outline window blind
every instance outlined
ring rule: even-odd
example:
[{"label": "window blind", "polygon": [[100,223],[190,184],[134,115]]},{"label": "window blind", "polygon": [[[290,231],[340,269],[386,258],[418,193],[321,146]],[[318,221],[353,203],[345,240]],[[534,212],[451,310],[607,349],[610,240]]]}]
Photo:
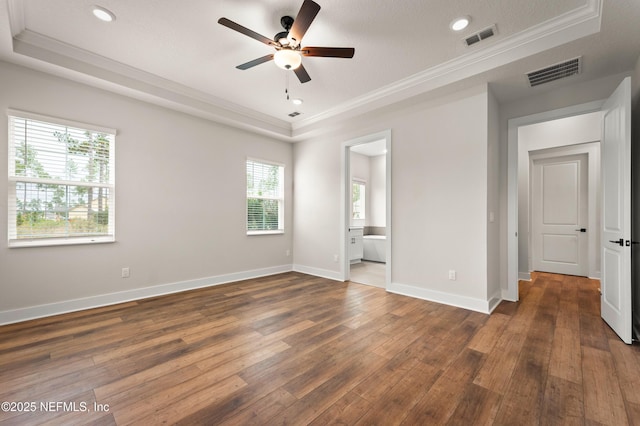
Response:
[{"label": "window blind", "polygon": [[73,242],[93,242],[114,241],[114,195],[115,190],[114,167],[114,153],[115,131],[111,133],[49,120],[26,113],[24,114],[9,114],[9,244],[27,241],[49,244],[63,244]]},{"label": "window blind", "polygon": [[281,165],[248,159],[246,163],[247,185],[247,232],[252,233],[277,232],[283,232],[284,228],[283,222],[283,215],[284,193],[283,189],[284,171],[284,167]]}]

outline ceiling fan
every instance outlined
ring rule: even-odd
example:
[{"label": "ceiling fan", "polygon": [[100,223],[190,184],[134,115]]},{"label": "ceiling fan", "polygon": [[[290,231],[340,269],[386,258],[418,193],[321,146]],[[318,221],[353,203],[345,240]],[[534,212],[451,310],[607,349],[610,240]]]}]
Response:
[{"label": "ceiling fan", "polygon": [[295,19],[289,16],[282,16],[281,21],[284,30],[275,35],[273,40],[251,30],[224,17],[219,19],[218,23],[248,36],[274,48],[275,52],[237,66],[239,70],[245,70],[260,64],[273,60],[281,68],[287,70],[293,70],[302,84],[312,80],[302,64],[302,56],[319,57],[352,58],[355,52],[355,48],[329,47],[301,47],[301,42],[304,35],[320,10],[320,6],[312,0],[304,0],[302,5]]}]

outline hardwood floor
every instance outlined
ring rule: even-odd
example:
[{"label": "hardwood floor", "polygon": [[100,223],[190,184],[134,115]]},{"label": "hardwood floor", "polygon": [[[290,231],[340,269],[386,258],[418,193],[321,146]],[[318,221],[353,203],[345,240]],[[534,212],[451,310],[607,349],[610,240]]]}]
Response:
[{"label": "hardwood floor", "polygon": [[383,289],[352,283],[341,283],[294,273],[285,274],[0,327],[0,400],[11,403],[0,411],[1,424],[156,424],[160,423],[240,425],[251,424],[507,425],[560,424],[621,425],[640,423],[640,348],[623,344],[599,317],[598,281],[539,273],[532,282],[520,282],[520,303],[503,302],[491,316],[387,293]]}]

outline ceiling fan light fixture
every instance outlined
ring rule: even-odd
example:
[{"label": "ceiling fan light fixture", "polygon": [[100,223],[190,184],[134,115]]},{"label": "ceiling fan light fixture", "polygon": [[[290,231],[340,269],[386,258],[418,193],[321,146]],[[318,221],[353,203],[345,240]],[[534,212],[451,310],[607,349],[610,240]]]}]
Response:
[{"label": "ceiling fan light fixture", "polygon": [[292,70],[297,68],[301,65],[302,59],[300,53],[296,51],[289,49],[282,49],[277,51],[274,55],[274,61],[277,66],[283,69],[288,70]]},{"label": "ceiling fan light fixture", "polygon": [[115,20],[116,18],[115,14],[107,9],[103,7],[95,5],[92,10],[93,15],[100,20],[104,22],[111,22]]},{"label": "ceiling fan light fixture", "polygon": [[460,31],[466,28],[469,24],[471,20],[472,19],[468,16],[463,16],[455,19],[451,22],[450,27],[453,31]]}]

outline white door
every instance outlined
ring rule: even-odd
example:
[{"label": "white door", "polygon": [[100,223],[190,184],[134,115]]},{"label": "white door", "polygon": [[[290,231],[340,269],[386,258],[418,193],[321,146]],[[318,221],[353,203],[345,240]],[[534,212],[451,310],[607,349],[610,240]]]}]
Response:
[{"label": "white door", "polygon": [[534,270],[554,273],[583,276],[588,276],[588,240],[587,236],[588,210],[588,156],[585,154],[566,156],[534,160],[532,171],[532,261]]},{"label": "white door", "polygon": [[631,174],[630,170],[631,122],[631,81],[627,76],[603,107],[602,170],[603,211],[602,218],[602,248],[601,253],[602,265],[601,316],[627,345],[632,343],[631,256]]}]

